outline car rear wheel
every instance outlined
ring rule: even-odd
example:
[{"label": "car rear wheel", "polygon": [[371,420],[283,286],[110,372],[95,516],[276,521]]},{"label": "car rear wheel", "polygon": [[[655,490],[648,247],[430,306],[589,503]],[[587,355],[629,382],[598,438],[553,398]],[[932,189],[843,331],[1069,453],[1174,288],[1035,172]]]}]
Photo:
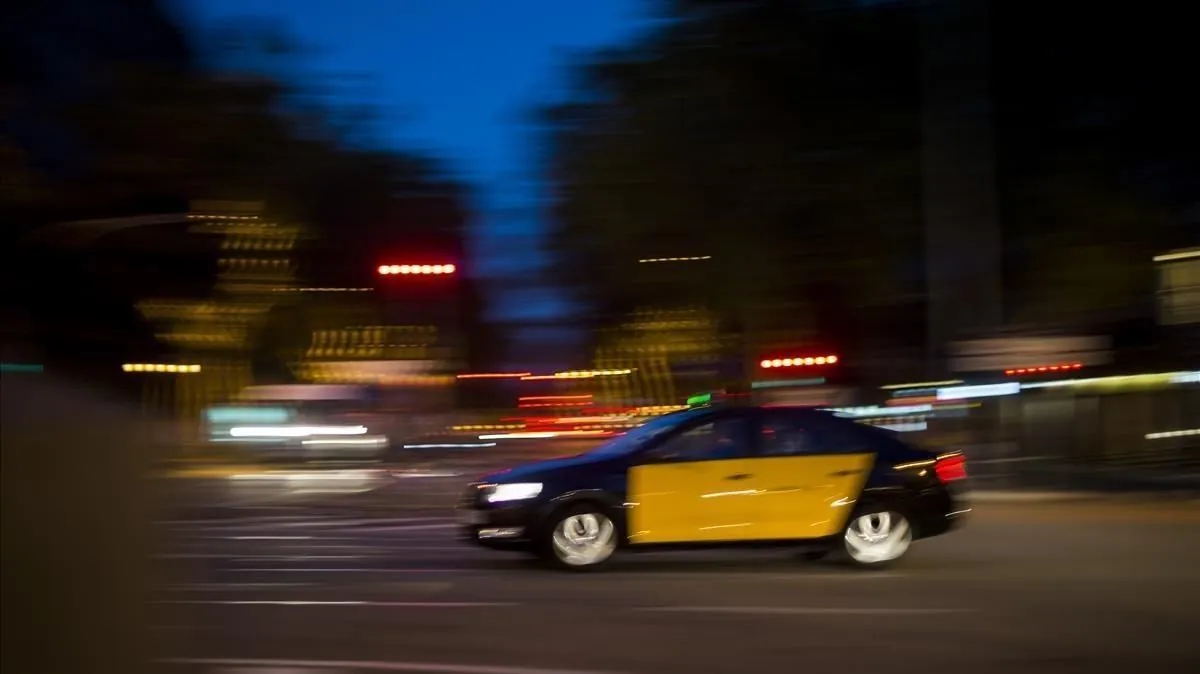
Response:
[{"label": "car rear wheel", "polygon": [[843,537],[843,559],[854,565],[875,568],[885,566],[901,558],[908,550],[913,539],[912,527],[906,517],[900,512],[884,509],[872,509],[859,512],[852,516]]},{"label": "car rear wheel", "polygon": [[588,504],[565,509],[555,517],[542,546],[543,558],[561,568],[573,570],[589,570],[601,566],[613,556],[618,544],[618,534],[616,524],[597,506]]}]

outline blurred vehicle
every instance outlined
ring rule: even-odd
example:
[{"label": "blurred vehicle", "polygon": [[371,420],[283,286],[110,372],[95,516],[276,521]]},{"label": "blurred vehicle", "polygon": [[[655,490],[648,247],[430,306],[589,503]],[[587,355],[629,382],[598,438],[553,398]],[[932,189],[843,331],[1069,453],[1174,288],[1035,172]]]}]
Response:
[{"label": "blurred vehicle", "polygon": [[388,448],[388,437],[371,431],[369,424],[376,420],[367,412],[370,392],[359,386],[292,385],[248,387],[235,403],[211,406],[205,410],[204,419],[209,442],[238,447],[260,460],[359,460],[380,458]]},{"label": "blurred vehicle", "polygon": [[529,464],[488,475],[467,487],[459,505],[463,532],[468,541],[490,548],[528,551],[561,568],[586,569],[607,563],[618,549],[647,550],[681,546],[774,545],[805,547],[813,559],[830,554],[857,566],[878,567],[903,557],[913,541],[943,534],[959,524],[969,509],[965,504],[966,463],[962,452],[936,453],[911,446],[890,431],[862,425],[813,408],[708,405],[660,416],[581,455]]}]

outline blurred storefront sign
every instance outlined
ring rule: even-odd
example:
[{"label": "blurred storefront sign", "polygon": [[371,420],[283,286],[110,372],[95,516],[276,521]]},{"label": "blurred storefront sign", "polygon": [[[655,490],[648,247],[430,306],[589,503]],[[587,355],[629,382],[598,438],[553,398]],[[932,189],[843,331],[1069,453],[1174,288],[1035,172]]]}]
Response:
[{"label": "blurred storefront sign", "polygon": [[967,340],[952,343],[950,347],[950,362],[954,372],[991,372],[1064,363],[1079,363],[1086,367],[1110,363],[1111,357],[1111,340],[1106,336],[1056,336],[1052,337],[1019,337]]},{"label": "blurred storefront sign", "polygon": [[1200,248],[1188,250],[1175,251],[1154,257],[1158,274],[1157,312],[1158,322],[1163,331],[1163,336],[1168,348],[1180,362],[1194,362],[1200,358]]},{"label": "blurred storefront sign", "polygon": [[1200,324],[1200,249],[1172,251],[1154,258],[1158,270],[1158,317],[1160,325],[1173,325]]}]

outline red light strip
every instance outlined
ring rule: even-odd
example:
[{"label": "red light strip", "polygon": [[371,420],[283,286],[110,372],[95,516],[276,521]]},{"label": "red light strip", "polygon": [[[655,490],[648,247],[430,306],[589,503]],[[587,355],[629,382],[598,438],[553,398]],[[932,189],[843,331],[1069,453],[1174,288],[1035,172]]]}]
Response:
[{"label": "red light strip", "polygon": [[1006,375],[1019,375],[1069,371],[1078,370],[1082,368],[1084,364],[1076,362],[1074,363],[1055,365],[1008,369],[1004,371]]},{"label": "red light strip", "polygon": [[563,402],[541,403],[519,403],[517,408],[548,408],[555,407],[559,408],[566,407],[585,407],[593,405],[588,401],[580,401],[578,402]]},{"label": "red light strip", "polygon": [[839,362],[839,358],[837,355],[813,356],[785,358],[764,359],[760,362],[760,366],[765,369],[770,369],[784,367],[805,367],[831,365]]},{"label": "red light strip", "polygon": [[545,400],[543,401],[558,400],[562,401],[569,400],[589,400],[594,396],[591,394],[584,394],[582,395],[557,395],[535,396],[524,396],[519,398],[519,401],[526,401]]},{"label": "red light strip", "polygon": [[523,378],[528,376],[532,373],[524,372],[526,373],[483,373],[461,374],[456,375],[456,379],[489,379],[512,378]]},{"label": "red light strip", "polygon": [[441,275],[454,274],[457,270],[456,265],[452,264],[418,265],[382,265],[377,268],[380,275]]}]

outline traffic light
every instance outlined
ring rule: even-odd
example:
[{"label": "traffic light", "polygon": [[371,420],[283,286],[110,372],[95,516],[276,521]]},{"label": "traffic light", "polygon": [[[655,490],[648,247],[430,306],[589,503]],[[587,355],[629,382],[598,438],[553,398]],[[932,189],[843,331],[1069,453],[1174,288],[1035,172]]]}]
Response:
[{"label": "traffic light", "polygon": [[450,275],[456,273],[457,269],[456,265],[452,264],[436,264],[432,265],[426,264],[421,265],[413,264],[404,264],[400,265],[382,265],[377,268],[380,275]]}]

